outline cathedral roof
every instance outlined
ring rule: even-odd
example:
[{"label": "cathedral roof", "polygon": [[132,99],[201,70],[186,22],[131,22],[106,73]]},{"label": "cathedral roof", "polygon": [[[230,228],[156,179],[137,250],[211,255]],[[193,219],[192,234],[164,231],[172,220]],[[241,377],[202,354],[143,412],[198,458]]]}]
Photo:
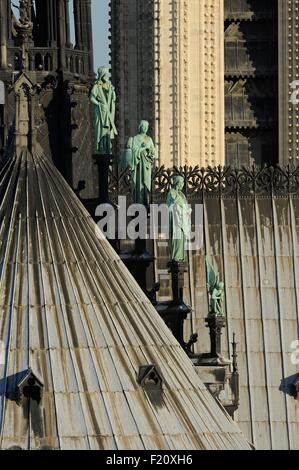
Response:
[{"label": "cathedral roof", "polygon": [[189,359],[110,245],[98,230],[92,219],[54,166],[39,152],[33,155],[24,149],[1,165],[0,177],[0,448],[5,449],[18,446],[23,449],[50,448],[67,449],[249,449],[249,445],[238,428],[211,396],[196,373]]}]

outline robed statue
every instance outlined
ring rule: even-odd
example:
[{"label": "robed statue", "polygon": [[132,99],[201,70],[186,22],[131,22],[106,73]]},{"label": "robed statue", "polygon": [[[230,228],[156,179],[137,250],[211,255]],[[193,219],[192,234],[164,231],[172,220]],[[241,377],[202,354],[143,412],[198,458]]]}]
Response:
[{"label": "robed statue", "polygon": [[209,297],[209,315],[218,316],[224,316],[223,306],[224,288],[224,283],[220,281],[220,277],[219,273],[215,272],[209,261],[208,257],[206,257],[207,277],[208,281],[207,286]]},{"label": "robed statue", "polygon": [[148,207],[150,203],[150,197],[152,182],[152,173],[156,152],[153,140],[147,134],[149,127],[149,123],[143,119],[139,125],[139,133],[134,137],[129,138],[120,162],[122,169],[131,168],[132,172],[132,190],[134,197],[134,202],[137,204],[141,204]]},{"label": "robed statue", "polygon": [[184,183],[184,178],[180,176],[176,176],[172,188],[169,192],[167,198],[167,205],[169,209],[169,245],[172,261],[181,262],[186,261],[186,257],[188,240],[190,238],[191,226],[191,215],[192,211],[188,204],[185,194],[183,193]]},{"label": "robed statue", "polygon": [[116,93],[114,87],[109,81],[109,69],[106,67],[100,67],[98,70],[98,76],[96,82],[93,87],[91,93],[91,101],[95,106],[95,144],[96,142],[95,154],[100,155],[112,155],[112,143],[115,137],[118,133],[115,124]]}]

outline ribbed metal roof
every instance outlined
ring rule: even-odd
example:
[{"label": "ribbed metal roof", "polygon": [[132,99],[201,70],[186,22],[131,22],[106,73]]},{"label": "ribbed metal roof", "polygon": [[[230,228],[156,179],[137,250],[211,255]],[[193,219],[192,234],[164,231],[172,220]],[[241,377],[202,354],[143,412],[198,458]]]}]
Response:
[{"label": "ribbed metal roof", "polygon": [[[33,156],[26,149],[3,164],[0,174],[0,339],[2,348],[0,370],[0,448],[5,449],[16,445],[26,449],[34,449],[44,445],[60,449],[249,449],[249,445],[237,427],[215,402],[196,374],[190,361],[109,244],[99,232],[92,219],[52,164],[40,154]],[[44,385],[40,414],[27,414],[15,398],[16,387],[30,368]],[[138,383],[136,378],[140,365],[155,364],[163,382],[162,400],[156,402]]]},{"label": "ribbed metal roof", "polygon": [[[210,351],[210,336],[204,320],[208,311],[207,280],[204,254],[208,254],[212,264],[219,270],[221,279],[225,282],[224,308],[226,312],[227,326],[222,335],[222,349],[224,357],[231,357],[233,333],[236,333],[240,387],[240,404],[234,419],[256,449],[289,450],[299,450],[299,401],[294,398],[293,384],[299,376],[299,367],[294,344],[298,340],[299,328],[299,212],[298,169],[260,169],[260,180],[254,180],[255,169],[243,169],[234,180],[237,190],[226,196],[219,191],[219,182],[224,180],[211,177],[213,169],[205,171],[204,178],[196,180],[215,184],[214,190],[206,191],[202,200],[199,192],[190,201],[195,212],[196,204],[203,203],[204,220],[203,225],[203,248],[194,251],[189,259],[189,275],[190,283],[184,294],[186,301],[191,303],[194,309],[191,317],[186,324],[186,339],[193,333],[198,333],[200,340],[196,346],[198,352]],[[168,258],[167,246],[157,243],[156,254],[159,268],[164,268]],[[172,283],[164,280],[163,300],[168,300]],[[249,182],[250,193],[243,189],[244,181]],[[271,189],[275,183],[277,192],[273,196]],[[165,201],[164,195],[158,201]],[[257,190],[251,190],[255,184]],[[161,281],[157,275],[156,281]]]}]

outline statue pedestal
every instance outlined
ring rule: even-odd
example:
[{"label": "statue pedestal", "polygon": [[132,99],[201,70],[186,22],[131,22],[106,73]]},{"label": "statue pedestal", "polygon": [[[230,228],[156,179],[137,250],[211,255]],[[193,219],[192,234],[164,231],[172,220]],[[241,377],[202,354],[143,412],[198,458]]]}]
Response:
[{"label": "statue pedestal", "polygon": [[99,203],[101,204],[110,203],[109,196],[109,168],[113,161],[113,155],[106,155],[94,154],[95,166],[96,164],[98,168],[99,180]]},{"label": "statue pedestal", "polygon": [[173,334],[181,346],[185,349],[186,345],[184,338],[184,323],[188,315],[191,311],[191,307],[183,302],[179,304],[175,302],[172,301],[168,302],[159,302],[154,306],[159,314]]},{"label": "statue pedestal", "polygon": [[184,276],[187,266],[186,262],[181,262],[171,261],[168,266],[172,279],[172,284],[173,300],[166,302],[157,302],[155,307],[159,314],[183,348],[186,349],[186,344],[184,340],[184,323],[188,315],[191,311],[191,307],[183,302]]},{"label": "statue pedestal", "polygon": [[221,343],[222,329],[226,327],[226,320],[224,316],[209,315],[205,320],[206,324],[210,331],[210,340],[211,348],[209,354],[205,354],[201,356],[201,363],[218,365],[227,364],[231,362],[224,358],[221,354],[222,350],[221,349]]},{"label": "statue pedestal", "polygon": [[173,302],[178,304],[183,303],[184,276],[184,275],[187,271],[187,262],[182,262],[172,261],[168,263],[168,271],[171,275],[172,280],[172,284]]},{"label": "statue pedestal", "polygon": [[139,285],[146,294],[148,293],[147,288],[147,270],[150,266],[153,261],[154,261],[154,257],[147,251],[146,246],[146,240],[140,239],[135,240],[135,250],[132,252],[124,252],[120,253],[120,257],[138,283]]},{"label": "statue pedestal", "polygon": [[236,353],[237,344],[235,340],[235,334],[233,335],[232,350],[232,361],[221,356],[221,336],[222,330],[225,326],[226,322],[224,317],[219,317],[210,315],[206,320],[210,329],[211,345],[211,353],[207,353],[194,355],[191,358],[196,371],[213,396],[219,400],[233,419],[234,415],[239,406],[239,376],[237,362],[237,351]]}]

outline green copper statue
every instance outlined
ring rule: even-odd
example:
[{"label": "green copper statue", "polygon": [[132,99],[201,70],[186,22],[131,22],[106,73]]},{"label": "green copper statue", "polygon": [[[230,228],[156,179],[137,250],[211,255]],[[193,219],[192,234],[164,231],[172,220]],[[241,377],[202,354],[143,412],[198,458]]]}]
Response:
[{"label": "green copper statue", "polygon": [[149,122],[142,120],[139,126],[139,134],[134,137],[129,138],[124,152],[122,156],[121,165],[123,169],[130,167],[132,170],[132,189],[134,196],[134,202],[148,207],[150,202],[150,196],[152,181],[152,170],[156,153],[154,144],[151,138],[147,134],[149,127]]},{"label": "green copper statue", "polygon": [[224,316],[223,308],[224,284],[223,282],[220,282],[220,277],[219,273],[216,273],[210,263],[208,257],[206,257],[207,275],[208,282],[207,287],[209,295],[209,299],[210,303],[209,308],[209,315],[216,316]]},{"label": "green copper statue", "polygon": [[191,214],[192,210],[189,208],[187,200],[182,190],[184,186],[184,178],[180,176],[175,177],[173,187],[169,192],[167,198],[167,204],[169,209],[170,223],[170,239],[169,243],[171,255],[171,260],[179,262],[187,260],[186,259],[187,242],[190,235],[191,223]]},{"label": "green copper statue", "polygon": [[98,77],[91,93],[91,101],[95,106],[95,133],[96,145],[95,154],[100,155],[112,155],[112,142],[118,133],[115,124],[115,111],[116,95],[114,87],[109,81],[108,75],[109,71],[107,67],[100,67],[98,70]]}]

